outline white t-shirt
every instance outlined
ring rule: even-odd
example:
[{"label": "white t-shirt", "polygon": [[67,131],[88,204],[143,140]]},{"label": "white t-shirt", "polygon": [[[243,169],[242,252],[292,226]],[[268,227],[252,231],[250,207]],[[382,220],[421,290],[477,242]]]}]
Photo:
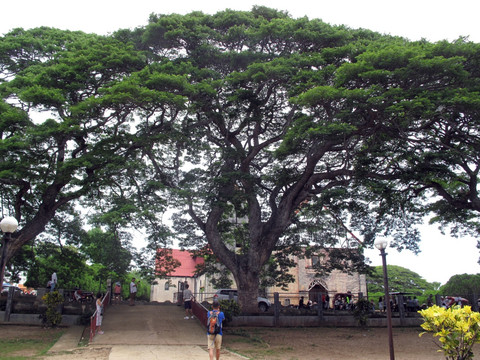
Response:
[{"label": "white t-shirt", "polygon": [[137,287],[135,283],[133,282],[131,282],[130,285],[130,292],[132,293],[136,293],[137,291]]},{"label": "white t-shirt", "polygon": [[52,283],[56,284],[57,282],[57,275],[55,271],[52,275],[51,279]]}]

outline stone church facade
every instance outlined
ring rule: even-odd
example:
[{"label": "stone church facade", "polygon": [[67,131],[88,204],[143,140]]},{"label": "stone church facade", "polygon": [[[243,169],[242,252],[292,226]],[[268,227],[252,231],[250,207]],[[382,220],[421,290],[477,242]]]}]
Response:
[{"label": "stone church facade", "polygon": [[[318,298],[318,293],[324,295],[328,294],[331,307],[336,294],[352,293],[355,300],[360,292],[366,296],[367,292],[366,275],[357,273],[349,274],[334,269],[329,275],[320,277],[316,275],[314,266],[322,257],[311,256],[311,258],[295,257],[296,266],[289,270],[295,281],[289,284],[287,290],[276,287],[265,288],[267,297],[273,302],[273,296],[275,292],[279,293],[281,304],[285,306],[298,304],[300,297],[303,296],[305,303],[310,300],[314,303]],[[192,258],[190,251],[183,251],[174,249],[172,254],[181,264],[171,275],[157,280],[157,285],[151,286],[151,301],[163,302],[168,301],[175,302],[179,301],[178,296],[182,293],[184,283],[188,283],[191,289],[196,295],[199,301],[207,300],[212,297],[215,291],[208,279],[204,275],[197,277],[194,273],[196,265],[203,262],[203,258]]]},{"label": "stone church facade", "polygon": [[355,300],[361,292],[366,297],[367,291],[366,275],[357,273],[350,274],[337,270],[333,270],[329,275],[317,277],[314,267],[316,261],[320,261],[314,256],[311,258],[295,258],[296,267],[290,269],[290,274],[294,276],[295,281],[289,284],[287,291],[275,286],[267,290],[269,295],[275,292],[279,292],[282,305],[297,305],[301,296],[303,296],[305,303],[310,299],[314,304],[318,298],[317,294],[328,295],[331,307],[336,294],[352,293]]}]

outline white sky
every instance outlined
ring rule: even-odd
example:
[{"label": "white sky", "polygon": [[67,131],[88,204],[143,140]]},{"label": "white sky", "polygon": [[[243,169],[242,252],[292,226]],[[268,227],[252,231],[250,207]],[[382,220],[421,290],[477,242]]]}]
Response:
[{"label": "white sky", "polygon": [[[381,0],[338,0],[334,1],[310,0],[250,0],[236,1],[148,0],[127,1],[123,0],[86,0],[80,1],[58,0],[23,0],[19,1],[1,1],[0,6],[0,34],[4,34],[16,27],[29,28],[44,26],[103,34],[107,34],[122,28],[133,28],[146,25],[150,13],[165,14],[173,13],[184,14],[194,11],[200,11],[211,14],[224,9],[243,10],[249,11],[253,5],[263,5],[280,10],[286,11],[295,18],[306,16],[311,19],[318,18],[332,25],[344,24],[351,28],[365,28],[385,34],[398,35],[413,40],[424,38],[430,41],[447,40],[452,41],[461,36],[468,36],[471,41],[480,42],[480,27],[479,23],[480,1],[476,0],[414,0],[395,1]],[[387,259],[388,264],[403,266],[419,274],[430,282],[437,281],[443,284],[453,275],[467,273],[471,274],[480,273],[480,266],[477,262],[479,255],[475,239],[452,239],[448,236],[443,236],[432,226],[425,226],[422,232],[423,240],[420,245],[421,253],[417,256],[407,251],[399,253],[391,248]],[[378,250],[370,250],[366,252],[373,265],[382,265]]]}]

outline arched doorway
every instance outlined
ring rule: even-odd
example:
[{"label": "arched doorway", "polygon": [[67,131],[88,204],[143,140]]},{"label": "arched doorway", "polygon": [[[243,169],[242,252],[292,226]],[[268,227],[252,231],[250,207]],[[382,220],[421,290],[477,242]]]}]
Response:
[{"label": "arched doorway", "polygon": [[320,299],[322,295],[326,295],[328,294],[328,290],[326,285],[324,281],[319,279],[316,279],[311,282],[308,289],[309,299],[313,303],[317,302],[319,298],[319,294],[321,294]]}]

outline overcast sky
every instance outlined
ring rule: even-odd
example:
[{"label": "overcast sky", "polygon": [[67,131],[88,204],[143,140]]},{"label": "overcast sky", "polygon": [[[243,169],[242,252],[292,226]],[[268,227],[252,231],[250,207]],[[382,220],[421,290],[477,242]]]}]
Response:
[{"label": "overcast sky", "polygon": [[[16,27],[29,28],[44,26],[103,34],[111,33],[122,28],[133,28],[146,25],[151,13],[164,14],[174,13],[185,14],[194,11],[200,11],[211,14],[227,8],[235,10],[249,10],[255,5],[263,5],[280,10],[286,11],[295,18],[306,16],[311,19],[317,18],[333,25],[345,25],[351,28],[364,28],[387,34],[403,36],[411,40],[425,39],[431,41],[447,40],[452,41],[461,37],[468,37],[471,41],[480,42],[480,27],[478,18],[480,13],[480,0],[447,1],[415,0],[394,1],[382,0],[343,0],[329,1],[316,0],[237,1],[225,0],[221,1],[143,0],[130,1],[92,0],[75,1],[63,0],[31,0],[9,1],[3,0],[1,4],[0,34],[4,34]],[[421,255],[414,255],[406,250],[400,253],[392,249],[388,250],[387,264],[403,266],[418,273],[428,281],[437,281],[444,284],[452,275],[466,273],[480,273],[480,267],[477,262],[479,255],[475,238],[452,239],[448,236],[443,236],[434,226],[424,226],[422,230]],[[381,265],[381,260],[377,249],[367,251],[367,255],[371,260],[373,265]]]}]

